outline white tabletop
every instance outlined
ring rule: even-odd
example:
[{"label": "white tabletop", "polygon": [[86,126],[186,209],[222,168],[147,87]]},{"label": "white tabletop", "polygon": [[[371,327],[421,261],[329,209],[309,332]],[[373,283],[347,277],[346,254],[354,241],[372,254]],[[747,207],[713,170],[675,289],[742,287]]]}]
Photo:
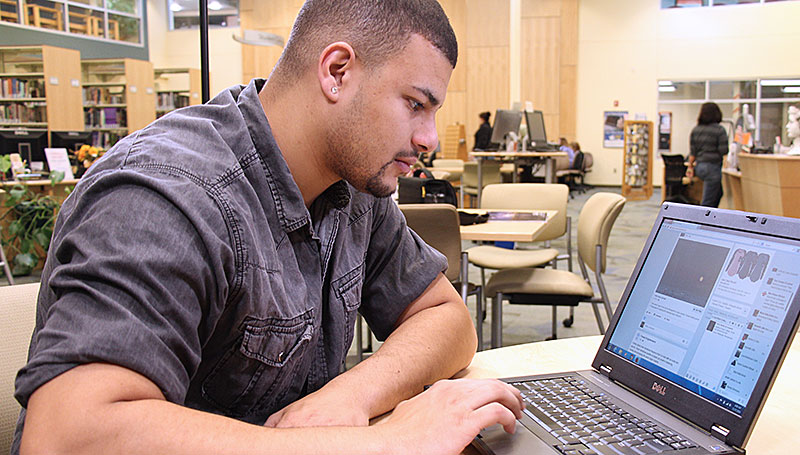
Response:
[{"label": "white tabletop", "polygon": [[[543,221],[499,221],[491,220],[484,223],[465,226],[461,226],[460,229],[462,240],[489,241],[499,241],[530,242],[534,241],[547,224],[553,219],[558,212],[553,210],[533,210],[529,211],[521,210],[505,210],[503,211],[525,212],[532,213],[543,212],[547,213],[547,220]],[[488,210],[474,209],[458,209],[462,211],[472,213],[486,213]]]}]

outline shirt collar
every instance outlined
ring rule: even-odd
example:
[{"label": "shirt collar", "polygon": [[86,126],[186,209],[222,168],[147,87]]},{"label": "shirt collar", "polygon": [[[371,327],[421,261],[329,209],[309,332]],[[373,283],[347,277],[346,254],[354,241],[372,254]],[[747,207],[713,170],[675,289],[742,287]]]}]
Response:
[{"label": "shirt collar", "polygon": [[[267,118],[260,101],[258,94],[267,81],[263,79],[253,79],[241,92],[237,99],[237,105],[241,112],[247,126],[250,135],[261,159],[279,220],[284,231],[290,232],[310,223],[310,214],[304,203],[303,197],[279,148],[274,138]],[[320,197],[326,197],[336,209],[343,209],[350,201],[351,195],[349,187],[343,180],[335,183],[325,190]]]}]

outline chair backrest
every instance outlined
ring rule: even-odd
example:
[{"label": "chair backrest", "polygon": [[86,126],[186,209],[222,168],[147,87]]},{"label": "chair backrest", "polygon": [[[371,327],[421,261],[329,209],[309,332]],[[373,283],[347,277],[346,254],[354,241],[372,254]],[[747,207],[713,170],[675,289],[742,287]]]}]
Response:
[{"label": "chair backrest", "polygon": [[585,156],[584,152],[580,151],[576,151],[574,156],[572,165],[572,169],[577,170],[581,172],[585,172]]},{"label": "chair backrest", "polygon": [[460,159],[434,159],[432,162],[432,167],[463,167],[464,161]]},{"label": "chair backrest", "polygon": [[[484,187],[491,184],[502,183],[502,176],[500,170],[502,164],[499,162],[489,161],[482,164],[482,182]],[[462,177],[462,184],[464,187],[477,188],[478,184],[477,169],[477,162],[465,162]]]},{"label": "chair backrest", "polygon": [[665,166],[664,175],[665,181],[668,183],[681,183],[686,171],[686,166],[684,162],[685,157],[681,154],[670,154],[660,153]]},{"label": "chair backrest", "polygon": [[583,168],[584,172],[587,172],[592,168],[593,164],[593,155],[589,152],[583,152]]},{"label": "chair backrest", "polygon": [[20,410],[20,406],[14,398],[14,383],[17,371],[23,367],[27,360],[28,349],[35,322],[39,283],[26,284],[0,287],[0,453],[9,453],[13,436]]},{"label": "chair backrest", "polygon": [[569,197],[569,186],[561,184],[520,183],[513,183],[509,184],[494,184],[485,187],[482,194],[481,209],[494,210],[555,210],[559,212],[537,238],[537,241],[551,240],[563,236],[566,232],[567,205]]},{"label": "chair backrest", "polygon": [[408,226],[428,244],[443,254],[448,259],[448,267],[444,275],[452,282],[459,279],[460,275],[461,249],[461,242],[459,218],[456,208],[449,204],[400,204],[399,206],[405,217]]},{"label": "chair backrest", "polygon": [[612,227],[627,200],[619,194],[601,192],[593,195],[587,200],[580,212],[578,223],[578,250],[581,258],[590,269],[595,271],[597,266],[596,261],[596,245],[602,245],[602,254],[600,268],[601,273],[605,272],[608,238]]}]

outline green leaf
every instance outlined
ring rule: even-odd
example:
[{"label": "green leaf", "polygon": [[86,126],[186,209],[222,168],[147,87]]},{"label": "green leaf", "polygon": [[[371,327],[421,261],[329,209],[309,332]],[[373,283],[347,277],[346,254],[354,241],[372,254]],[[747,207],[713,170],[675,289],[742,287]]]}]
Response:
[{"label": "green leaf", "polygon": [[14,220],[9,224],[8,231],[10,236],[14,237],[19,235],[23,232],[24,228],[24,227],[20,220]]},{"label": "green leaf", "polygon": [[64,180],[65,175],[63,171],[59,171],[55,170],[50,172],[50,181],[52,186],[54,186],[58,183]]},{"label": "green leaf", "polygon": [[20,241],[20,251],[23,253],[30,253],[33,251],[34,247],[33,241],[29,238],[22,238]]},{"label": "green leaf", "polygon": [[0,157],[0,171],[4,174],[10,170],[11,168],[11,163],[10,156],[8,155],[3,155],[1,156]]},{"label": "green leaf", "polygon": [[13,271],[14,275],[26,275],[30,274],[34,267],[38,264],[39,258],[35,253],[22,253],[16,255],[13,262]]},{"label": "green leaf", "polygon": [[41,246],[47,251],[50,241],[50,237],[45,230],[39,230],[34,233],[34,238],[35,242]]}]

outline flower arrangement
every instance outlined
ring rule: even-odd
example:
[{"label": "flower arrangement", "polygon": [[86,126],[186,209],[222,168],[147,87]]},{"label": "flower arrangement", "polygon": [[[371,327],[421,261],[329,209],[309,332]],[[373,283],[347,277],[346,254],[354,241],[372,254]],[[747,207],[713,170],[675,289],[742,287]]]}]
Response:
[{"label": "flower arrangement", "polygon": [[97,147],[84,144],[75,154],[78,163],[82,164],[84,168],[88,169],[93,163],[96,160],[104,154],[105,150]]}]

